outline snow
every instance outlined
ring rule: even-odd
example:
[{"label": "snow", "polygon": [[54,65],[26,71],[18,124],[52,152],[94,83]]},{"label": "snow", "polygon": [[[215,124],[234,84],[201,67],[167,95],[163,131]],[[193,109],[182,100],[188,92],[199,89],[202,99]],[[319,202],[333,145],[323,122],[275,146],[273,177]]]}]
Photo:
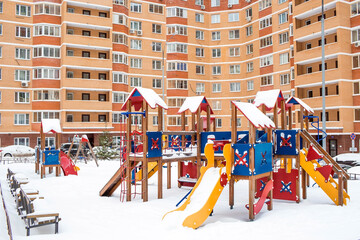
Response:
[{"label": "snow", "polygon": [[157,105],[165,109],[169,109],[168,108],[167,104],[163,101],[155,91],[151,89],[139,87],[135,87],[129,95],[122,107],[121,110],[126,110],[126,105],[128,100],[132,97],[133,93],[137,90],[145,100],[152,109],[155,109]]},{"label": "snow", "polygon": [[352,174],[359,174],[360,176],[360,166],[356,166],[356,167],[349,168],[347,171],[347,173]]},{"label": "snow", "polygon": [[236,102],[232,101],[232,104],[234,104],[250,122],[257,128],[262,127],[271,128],[275,128],[275,125],[273,121],[259,110],[254,104],[241,102]]},{"label": "snow", "polygon": [[[191,113],[197,113],[199,107],[201,107],[201,105],[204,99],[205,99],[207,105],[209,104],[204,96],[194,96],[192,97],[187,97],[182,105],[179,110],[178,113],[179,114],[187,110],[190,110]],[[213,114],[211,107],[210,108],[210,113]]]},{"label": "snow", "polygon": [[310,113],[314,113],[314,110],[308,105],[300,99],[296,97],[292,97],[288,99],[286,103],[290,103],[288,102],[295,104],[297,104],[293,102],[296,102],[301,105],[304,109]]},{"label": "snow", "polygon": [[360,154],[358,153],[347,153],[343,154],[340,154],[334,157],[333,159],[335,159],[337,161],[355,161],[360,163]]},{"label": "snow", "polygon": [[[34,164],[22,163],[0,165],[0,180],[11,223],[14,240],[54,240],[77,239],[81,240],[112,239],[136,239],[159,240],[165,239],[178,240],[218,239],[223,238],[229,239],[274,240],[288,239],[347,240],[360,239],[359,221],[360,203],[360,181],[348,181],[349,192],[351,199],[347,206],[341,207],[336,206],[319,187],[308,187],[308,197],[297,204],[293,202],[274,200],[272,211],[266,211],[266,204],[253,222],[248,220],[248,211],[244,206],[248,201],[248,181],[239,181],[234,185],[235,197],[234,209],[230,210],[228,202],[229,190],[228,184],[224,189],[214,209],[213,216],[209,217],[199,229],[195,230],[179,226],[168,228],[162,219],[164,214],[176,208],[175,205],[188,193],[189,188],[177,188],[177,163],[172,163],[172,189],[166,189],[166,173],[163,173],[163,199],[157,199],[157,173],[149,181],[149,202],[143,203],[139,194],[130,202],[120,202],[120,188],[110,197],[100,197],[98,193],[119,167],[119,161],[103,161],[98,168],[95,164],[76,163],[80,167],[79,176],[55,177],[54,173],[46,175],[45,179],[34,173]],[[30,179],[30,183],[38,190],[52,209],[58,211],[62,220],[59,224],[59,234],[54,235],[54,225],[31,229],[31,237],[26,237],[25,225],[23,220],[17,215],[14,199],[10,192],[6,179],[7,167],[16,172],[22,172]],[[4,226],[0,205],[0,240],[9,238],[2,238]],[[141,191],[141,187],[137,185],[137,192]]]},{"label": "snow", "polygon": [[5,239],[9,239],[10,240],[10,238],[8,234],[7,223],[6,217],[6,213],[4,207],[2,199],[2,196],[0,192],[0,239],[5,240]]},{"label": "snow", "polygon": [[42,120],[41,124],[43,129],[43,133],[52,133],[50,132],[60,133],[62,132],[60,124],[60,120],[58,119],[42,119]]},{"label": "snow", "polygon": [[[260,105],[265,105],[269,110],[275,107],[275,105],[277,102],[279,98],[282,99],[283,99],[281,90],[277,89],[273,89],[275,90],[262,91],[258,91],[254,100],[254,102],[253,104],[257,107],[262,106]],[[280,95],[281,97],[279,97]]]}]

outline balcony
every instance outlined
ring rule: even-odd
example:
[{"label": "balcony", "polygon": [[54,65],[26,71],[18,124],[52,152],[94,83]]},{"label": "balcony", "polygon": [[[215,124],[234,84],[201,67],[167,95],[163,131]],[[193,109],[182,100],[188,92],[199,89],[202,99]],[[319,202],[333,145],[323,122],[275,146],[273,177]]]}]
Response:
[{"label": "balcony", "polygon": [[73,34],[64,34],[63,37],[63,43],[70,44],[79,45],[85,45],[90,47],[94,46],[106,48],[112,48],[112,43],[110,38],[103,38],[90,36],[86,36]]},{"label": "balcony", "polygon": [[82,111],[86,110],[90,110],[94,111],[97,110],[97,112],[102,111],[111,111],[112,109],[112,105],[110,101],[104,101],[86,100],[64,100],[66,101],[62,101],[62,109],[66,111],[66,110],[77,109],[81,109]]},{"label": "balcony", "polygon": [[109,122],[80,122],[82,121],[76,122],[68,122],[62,121],[62,125],[63,129],[111,129],[113,128],[111,123]]},{"label": "balcony", "polygon": [[[305,25],[305,26],[298,28],[294,30],[294,39],[297,40],[302,37],[306,36],[310,36],[319,33],[317,32],[321,32],[321,21],[319,21],[309,25]],[[332,17],[325,19],[325,30],[334,28],[342,24],[339,23],[341,22],[339,18],[335,16],[336,17]]]},{"label": "balcony", "polygon": [[111,90],[112,86],[112,82],[109,80],[90,79],[74,78],[65,78],[62,82],[62,87],[70,88],[74,88],[77,89],[77,88],[86,90],[87,88],[94,89],[99,89],[100,92],[102,89],[106,89]]},{"label": "balcony", "polygon": [[[74,13],[67,13],[63,15],[63,20],[61,21],[68,22],[73,22],[86,25],[100,26],[104,26],[107,27],[112,26],[112,22],[111,18],[107,17],[101,17],[94,15],[89,15]],[[108,17],[110,14],[111,13],[107,13]]]},{"label": "balcony", "polygon": [[62,59],[62,64],[64,65],[79,66],[83,67],[92,68],[97,69],[95,68],[111,69],[112,67],[112,63],[110,59],[95,58],[91,58],[74,56],[67,56]]},{"label": "balcony", "polygon": [[[294,16],[307,12],[315,14],[319,12],[319,8],[321,12],[321,1],[297,0],[295,1],[294,12]],[[329,4],[331,8],[332,6],[336,4],[333,0],[324,0],[325,10],[325,11],[329,8]]]},{"label": "balcony", "polygon": [[[317,71],[315,72],[309,73],[307,74],[297,75],[295,79],[295,87],[301,85],[299,86],[309,85],[313,85],[317,83],[321,83],[322,76],[322,72],[321,71]],[[342,74],[340,70],[336,68],[332,69],[329,69],[325,71],[325,77],[326,81],[328,81],[337,80],[342,78]]]},{"label": "balcony", "polygon": [[[317,46],[309,49],[301,50],[303,51],[296,52],[295,57],[295,62],[301,62],[309,59],[313,59],[317,58],[322,55],[322,50],[321,46]],[[325,54],[328,55],[332,55],[336,54],[340,52],[343,52],[343,48],[340,46],[342,45],[337,42],[332,42],[334,43],[329,43],[325,45]]]}]

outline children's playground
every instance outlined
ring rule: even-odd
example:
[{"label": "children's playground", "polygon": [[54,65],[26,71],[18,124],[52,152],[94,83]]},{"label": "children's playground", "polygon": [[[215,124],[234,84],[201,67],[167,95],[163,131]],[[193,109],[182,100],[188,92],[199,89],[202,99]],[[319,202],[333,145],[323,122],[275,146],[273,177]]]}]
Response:
[{"label": "children's playground", "polygon": [[[122,107],[124,121],[119,132],[122,141],[120,158],[115,161],[103,161],[96,159],[86,135],[74,136],[73,143],[87,145],[91,152],[90,156],[85,156],[80,147],[75,157],[60,151],[61,123],[57,120],[43,120],[40,128],[41,146],[36,149],[35,164],[9,164],[0,166],[1,195],[6,209],[0,211],[1,239],[6,235],[7,218],[14,239],[113,239],[121,237],[132,238],[163,239],[233,238],[238,233],[240,238],[263,239],[359,239],[360,182],[349,178],[347,172],[342,169],[320,145],[320,131],[313,121],[313,109],[295,96],[285,100],[280,89],[258,92],[253,103],[231,101],[231,127],[226,131],[215,128],[215,117],[207,98],[203,96],[188,97],[177,113],[181,116],[181,131],[170,131],[163,128],[163,113],[169,107],[152,89],[134,88]],[[157,131],[149,131],[149,112],[158,117]],[[45,135],[56,135],[55,147],[45,148]],[[293,128],[292,119],[294,111],[300,118],[300,128]],[[240,117],[247,120],[246,129],[240,131],[237,123]],[[142,122],[132,125],[132,116],[140,116]],[[186,125],[185,117],[191,119]]]}]

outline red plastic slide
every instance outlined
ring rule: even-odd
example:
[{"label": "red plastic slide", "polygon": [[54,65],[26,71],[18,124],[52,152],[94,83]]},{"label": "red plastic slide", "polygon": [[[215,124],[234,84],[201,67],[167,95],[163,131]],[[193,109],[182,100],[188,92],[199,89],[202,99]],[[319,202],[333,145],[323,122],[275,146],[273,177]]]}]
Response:
[{"label": "red plastic slide", "polygon": [[78,175],[77,172],[77,168],[71,159],[66,154],[61,151],[60,161],[61,167],[65,176],[72,175]]}]

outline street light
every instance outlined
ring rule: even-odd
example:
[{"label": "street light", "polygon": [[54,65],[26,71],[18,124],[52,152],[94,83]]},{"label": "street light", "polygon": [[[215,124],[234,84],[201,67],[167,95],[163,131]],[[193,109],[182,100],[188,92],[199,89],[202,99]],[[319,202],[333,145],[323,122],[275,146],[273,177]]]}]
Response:
[{"label": "street light", "polygon": [[322,0],[321,5],[322,10],[321,25],[321,36],[322,56],[322,127],[323,133],[325,136],[322,141],[323,148],[324,148],[326,152],[326,110],[325,95],[325,46],[324,20],[324,0]]}]

